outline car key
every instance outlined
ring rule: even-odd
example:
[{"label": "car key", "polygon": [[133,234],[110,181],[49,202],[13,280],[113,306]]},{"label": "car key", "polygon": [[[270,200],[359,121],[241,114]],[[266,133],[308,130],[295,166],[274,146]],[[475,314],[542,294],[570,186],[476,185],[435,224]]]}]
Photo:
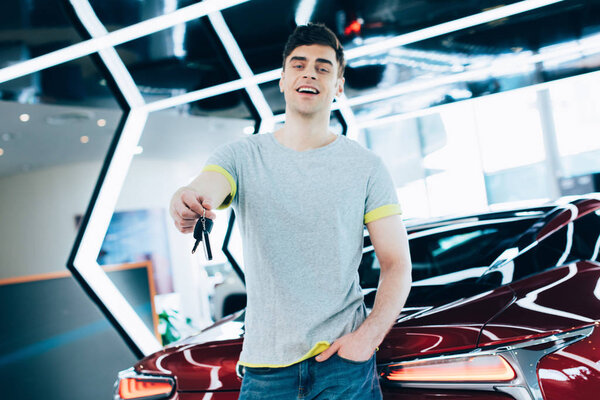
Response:
[{"label": "car key", "polygon": [[212,260],[212,252],[210,247],[209,234],[212,229],[213,223],[211,219],[205,217],[205,209],[203,214],[198,220],[195,226],[193,235],[196,241],[192,250],[192,254],[194,254],[200,241],[203,241],[205,255],[208,260]]}]

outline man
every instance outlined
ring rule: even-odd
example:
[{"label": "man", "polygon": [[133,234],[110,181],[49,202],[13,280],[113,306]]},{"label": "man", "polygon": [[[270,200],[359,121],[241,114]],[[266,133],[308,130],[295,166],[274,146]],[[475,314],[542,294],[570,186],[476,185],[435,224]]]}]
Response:
[{"label": "man", "polygon": [[[214,208],[225,208],[231,204],[238,215],[243,245],[247,292],[244,341],[239,363],[245,367],[240,399],[382,399],[376,370],[375,352],[399,314],[410,290],[411,266],[405,229],[400,216],[401,211],[390,175],[379,157],[350,139],[328,132],[330,110],[334,97],[343,94],[344,56],[342,46],[332,32],[321,23],[297,27],[288,40],[283,54],[283,69],[279,85],[286,102],[286,119],[283,127],[273,133],[256,135],[221,146],[213,153],[199,177],[175,193],[171,203],[171,213],[179,230],[184,233],[192,232],[199,215],[215,218]],[[357,272],[361,260],[364,224],[368,229],[381,269],[379,286],[372,312],[367,316]]]}]

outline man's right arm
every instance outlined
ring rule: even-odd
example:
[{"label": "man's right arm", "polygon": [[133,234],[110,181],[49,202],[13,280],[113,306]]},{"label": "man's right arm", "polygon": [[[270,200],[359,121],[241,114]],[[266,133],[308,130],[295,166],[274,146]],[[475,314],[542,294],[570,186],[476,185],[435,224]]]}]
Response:
[{"label": "man's right arm", "polygon": [[219,207],[232,191],[231,185],[225,176],[219,172],[211,171],[204,171],[198,176],[191,183],[177,190],[172,197],[170,204],[170,214],[178,230],[183,233],[189,233],[193,232],[195,224],[198,219],[206,209],[206,217],[214,220],[217,216],[212,210]]}]

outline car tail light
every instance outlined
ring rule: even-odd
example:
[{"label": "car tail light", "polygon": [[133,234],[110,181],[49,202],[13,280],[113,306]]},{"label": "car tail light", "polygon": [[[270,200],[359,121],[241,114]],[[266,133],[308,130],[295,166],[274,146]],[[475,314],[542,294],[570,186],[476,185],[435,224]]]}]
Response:
[{"label": "car tail light", "polygon": [[478,348],[466,353],[445,354],[428,358],[381,364],[377,367],[379,375],[385,385],[419,389],[453,390],[455,389],[493,392],[506,394],[517,400],[536,400],[544,398],[538,380],[537,367],[540,360],[544,357],[581,340],[591,335],[595,328],[595,324],[585,327],[494,347]]},{"label": "car tail light", "polygon": [[119,373],[119,378],[115,385],[115,400],[128,400],[132,399],[141,400],[156,400],[168,398],[174,391],[175,383],[173,379],[169,377],[163,377],[159,376],[138,374],[131,369]]},{"label": "car tail light", "polygon": [[387,370],[383,375],[384,378],[391,381],[406,382],[505,382],[513,380],[517,375],[509,363],[502,357],[498,355],[483,355],[481,356],[474,356],[450,358],[443,358],[428,360],[412,361],[389,365]]}]

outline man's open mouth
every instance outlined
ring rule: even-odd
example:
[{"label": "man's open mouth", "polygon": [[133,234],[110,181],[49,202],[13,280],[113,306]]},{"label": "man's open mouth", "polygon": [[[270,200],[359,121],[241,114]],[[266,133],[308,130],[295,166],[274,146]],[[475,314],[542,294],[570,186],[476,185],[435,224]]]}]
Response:
[{"label": "man's open mouth", "polygon": [[300,93],[316,94],[319,94],[319,91],[315,88],[307,86],[302,86],[295,90]]}]

